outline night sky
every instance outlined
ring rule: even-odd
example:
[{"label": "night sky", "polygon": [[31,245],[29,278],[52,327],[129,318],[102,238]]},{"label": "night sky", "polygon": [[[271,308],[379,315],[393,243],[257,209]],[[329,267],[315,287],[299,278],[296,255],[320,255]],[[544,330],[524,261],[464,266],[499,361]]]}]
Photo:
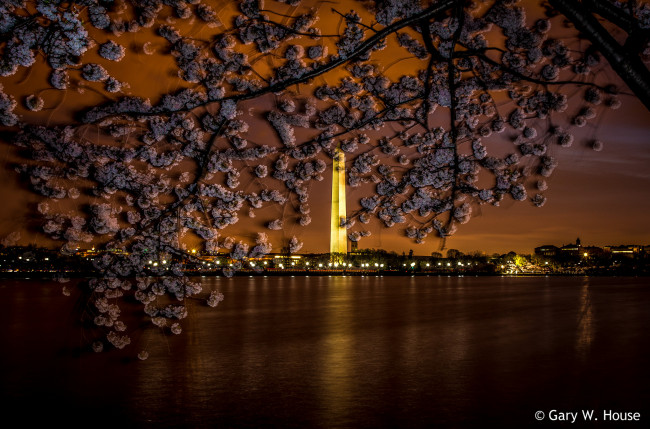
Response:
[{"label": "night sky", "polygon": [[[466,251],[533,253],[534,247],[544,244],[564,245],[573,242],[579,237],[584,245],[650,244],[650,125],[650,112],[632,96],[623,96],[621,109],[606,111],[580,131],[571,148],[554,147],[552,153],[560,163],[548,181],[547,203],[539,209],[528,202],[517,202],[507,197],[499,207],[486,206],[474,207],[473,218],[444,243],[432,235],[421,245],[404,236],[403,228],[388,229],[376,223],[370,228],[372,235],[360,241],[359,248],[380,248],[401,253],[410,249],[420,256],[451,248]],[[126,33],[116,39],[130,50],[125,60],[118,63],[111,63],[101,58],[92,49],[86,54],[85,61],[91,60],[104,65],[116,78],[129,83],[130,87],[123,90],[125,94],[153,97],[162,90],[168,91],[187,86],[174,75],[174,60],[164,53],[163,43],[144,45],[152,40],[152,29],[135,33]],[[103,96],[92,83],[77,81],[83,92],[72,89],[65,91],[50,90],[47,81],[49,69],[40,62],[30,69],[21,68],[14,76],[0,79],[6,93],[18,99],[33,92],[46,101],[45,110],[36,113],[27,111],[20,102],[16,111],[27,122],[45,124],[65,123],[76,109],[103,101]],[[0,215],[0,238],[17,231],[21,237],[17,244],[35,243],[52,246],[37,229],[41,221],[35,209],[40,199],[18,180],[11,164],[16,160],[16,149],[3,141],[0,157],[3,166],[0,178],[0,195],[3,205]],[[310,186],[312,223],[306,227],[291,225],[281,231],[267,231],[272,242],[286,240],[295,234],[305,243],[301,252],[327,252],[329,244],[329,203],[331,175],[328,171],[321,182],[315,182]],[[241,223],[230,230],[229,234],[250,240],[253,231],[259,231],[260,218],[249,219],[243,214]],[[348,188],[348,207],[354,207],[365,190]],[[268,130],[251,128],[251,141],[268,139]],[[585,142],[598,138],[605,144],[601,152],[594,151]],[[248,111],[254,115],[273,102],[269,97]],[[597,80],[616,82],[617,78],[611,71],[604,71]],[[261,213],[271,216],[282,216],[282,207],[264,209]],[[208,35],[213,30],[206,26],[193,35],[198,38]]]}]

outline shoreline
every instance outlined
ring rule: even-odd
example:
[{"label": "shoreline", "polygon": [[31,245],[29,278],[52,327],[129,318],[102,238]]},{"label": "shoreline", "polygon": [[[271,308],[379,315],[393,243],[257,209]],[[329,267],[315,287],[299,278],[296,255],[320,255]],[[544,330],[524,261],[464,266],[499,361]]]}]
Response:
[{"label": "shoreline", "polygon": [[[576,273],[566,272],[544,273],[529,273],[507,274],[502,273],[470,271],[460,272],[450,272],[424,271],[412,272],[396,270],[385,270],[381,271],[369,270],[307,270],[267,270],[263,271],[245,270],[236,271],[232,276],[226,276],[221,271],[199,272],[186,272],[184,276],[189,278],[202,277],[259,277],[278,276],[295,277],[299,276],[306,277],[382,277],[386,276],[419,277],[649,277],[650,273],[628,271],[597,273]],[[97,273],[71,272],[19,272],[15,273],[3,272],[0,276],[0,280],[49,280],[56,281],[60,279],[81,279],[102,278]],[[127,279],[133,279],[137,277],[169,277],[164,274],[151,274],[141,276],[129,276],[120,278]]]}]

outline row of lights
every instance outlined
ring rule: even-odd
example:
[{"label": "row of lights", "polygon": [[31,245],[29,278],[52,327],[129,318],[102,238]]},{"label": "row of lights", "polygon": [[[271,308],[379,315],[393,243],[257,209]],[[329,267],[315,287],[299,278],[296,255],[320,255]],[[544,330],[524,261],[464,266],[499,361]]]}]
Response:
[{"label": "row of lights", "polygon": [[[45,261],[49,261],[49,258],[47,257],[44,258]],[[18,259],[21,260],[23,259],[22,256],[19,256]],[[26,262],[28,262],[31,260],[28,258],[26,258]]]},{"label": "row of lights", "polygon": [[[334,263],[330,262],[327,267],[333,267],[338,268],[341,264],[343,267],[354,268],[353,264],[349,264],[345,263],[340,264],[336,262]],[[369,268],[371,265],[368,263],[361,263],[360,268]],[[383,268],[384,264],[375,263],[374,266],[377,268]],[[151,260],[149,260],[149,264],[154,266],[158,266],[158,262],[154,262]],[[250,261],[251,268],[256,266],[255,262]],[[416,263],[413,261],[410,265],[411,267],[415,267]],[[203,264],[206,265],[211,266],[212,264],[204,261]],[[323,263],[319,263],[317,267],[321,268],[323,267]],[[216,259],[215,264],[219,266],[220,261]],[[463,262],[458,262],[458,266],[463,266]],[[279,264],[279,268],[284,268],[284,264]],[[166,264],[167,260],[163,260],[161,264]],[[267,265],[267,261],[263,261],[263,265]],[[291,266],[295,266],[295,262],[291,262]],[[451,263],[447,262],[447,267],[451,266]],[[442,265],[439,261],[436,265],[440,266]],[[309,262],[306,262],[304,265],[309,266]],[[426,267],[428,267],[431,265],[427,262]],[[196,250],[192,250],[192,253],[196,253]],[[403,266],[407,266],[407,264],[403,264]],[[471,263],[466,264],[471,266]],[[233,264],[228,264],[231,266]]]}]

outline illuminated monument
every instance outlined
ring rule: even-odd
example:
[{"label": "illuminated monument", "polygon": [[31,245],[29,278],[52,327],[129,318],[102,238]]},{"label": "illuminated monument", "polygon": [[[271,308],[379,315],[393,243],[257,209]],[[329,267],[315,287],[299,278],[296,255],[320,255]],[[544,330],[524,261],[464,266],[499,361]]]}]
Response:
[{"label": "illuminated monument", "polygon": [[343,152],[338,146],[333,160],[332,183],[331,222],[330,253],[347,253],[347,232],[344,223],[346,219],[345,164],[345,157]]}]

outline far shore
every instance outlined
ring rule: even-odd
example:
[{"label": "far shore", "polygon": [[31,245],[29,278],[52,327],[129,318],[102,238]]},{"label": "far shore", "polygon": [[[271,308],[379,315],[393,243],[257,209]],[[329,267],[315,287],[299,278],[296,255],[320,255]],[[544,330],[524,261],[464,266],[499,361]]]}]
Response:
[{"label": "far shore", "polygon": [[[291,277],[302,276],[308,277],[315,276],[348,276],[352,277],[373,276],[379,277],[384,276],[423,277],[461,277],[465,276],[474,277],[482,276],[489,277],[614,277],[618,276],[625,277],[646,277],[650,275],[646,272],[622,271],[586,272],[559,272],[539,273],[533,272],[509,274],[479,271],[420,271],[398,270],[291,270],[254,270],[247,269],[236,271],[232,276],[228,276],[219,270],[201,272],[189,271],[184,273],[187,278],[205,277],[256,277],[279,276]],[[101,278],[99,274],[95,273],[73,272],[0,272],[0,280],[31,280],[35,279],[44,280],[80,279]],[[140,277],[168,277],[164,274],[143,274],[136,276],[125,277],[126,279]]]}]

